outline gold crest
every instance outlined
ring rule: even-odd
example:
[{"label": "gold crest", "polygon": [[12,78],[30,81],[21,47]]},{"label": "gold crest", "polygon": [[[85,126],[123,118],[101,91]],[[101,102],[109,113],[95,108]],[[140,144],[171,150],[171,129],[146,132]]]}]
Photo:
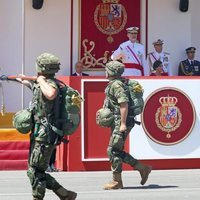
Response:
[{"label": "gold crest", "polygon": [[98,30],[102,32],[104,34],[109,35],[107,39],[108,43],[112,43],[114,39],[113,39],[112,35],[115,34],[119,33],[122,29],[123,30],[127,22],[127,13],[123,5],[121,4],[119,4],[119,0],[102,0],[103,3],[99,4],[96,8],[95,12],[94,13],[94,21]]},{"label": "gold crest", "polygon": [[155,116],[155,120],[158,128],[165,132],[166,132],[166,136],[167,138],[171,138],[171,136],[170,132],[175,131],[180,125],[182,121],[182,115],[179,108],[176,105],[178,101],[179,100],[175,97],[172,97],[168,96],[166,97],[160,97],[159,102],[161,105],[162,106],[158,108],[156,113]]}]

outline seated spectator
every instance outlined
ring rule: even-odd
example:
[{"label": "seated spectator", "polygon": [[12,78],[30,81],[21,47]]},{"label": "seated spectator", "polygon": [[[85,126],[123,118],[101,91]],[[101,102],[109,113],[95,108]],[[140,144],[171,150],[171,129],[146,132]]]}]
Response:
[{"label": "seated spectator", "polygon": [[71,75],[74,76],[89,76],[89,74],[83,73],[83,68],[84,70],[83,66],[83,63],[80,61],[79,61],[75,64],[75,68],[76,72]]},{"label": "seated spectator", "polygon": [[194,59],[195,57],[196,48],[194,47],[190,47],[185,50],[187,55],[187,59],[182,61],[179,63],[178,74],[180,76],[200,76],[200,63],[199,61]]},{"label": "seated spectator", "polygon": [[164,72],[163,67],[163,65],[161,61],[159,60],[158,60],[154,62],[153,65],[153,70],[150,76],[168,76],[168,73]]},{"label": "seated spectator", "polygon": [[162,62],[163,68],[163,72],[168,74],[170,76],[172,75],[171,71],[170,54],[164,51],[163,52],[163,47],[164,41],[160,39],[157,40],[152,43],[154,47],[154,51],[150,53],[148,53],[147,57],[147,61],[150,72],[150,74],[154,71],[153,66],[154,62],[159,60],[160,61]]}]

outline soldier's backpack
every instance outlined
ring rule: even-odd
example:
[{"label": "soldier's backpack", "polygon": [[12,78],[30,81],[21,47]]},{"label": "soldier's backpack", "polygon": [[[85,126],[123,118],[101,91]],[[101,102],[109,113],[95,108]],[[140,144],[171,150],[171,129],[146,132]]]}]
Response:
[{"label": "soldier's backpack", "polygon": [[[115,81],[119,81],[124,83],[124,87],[126,91],[129,96],[129,107],[128,118],[132,118],[134,119],[135,117],[143,112],[144,103],[143,96],[143,91],[144,93],[142,86],[138,83],[140,82],[130,79],[120,79],[122,80],[117,79],[115,80],[113,80],[113,84]],[[135,123],[139,125],[141,123],[135,120],[134,121]],[[110,99],[114,98],[113,96],[109,96]]]},{"label": "soldier's backpack", "polygon": [[[55,79],[55,81],[59,89],[58,94],[55,100],[54,112],[55,116],[54,120],[50,122],[50,126],[53,131],[54,132],[62,138],[65,135],[70,135],[74,133],[78,127],[80,123],[80,107],[81,103],[83,100],[81,96],[78,91],[66,85],[61,81]],[[19,111],[14,115],[13,120],[13,125],[19,132],[24,134],[28,133],[32,130],[33,126],[32,115],[32,109],[26,109]],[[37,127],[38,123],[36,123],[34,133],[36,137],[38,133],[38,129]],[[42,123],[46,123],[49,120],[44,120],[44,121],[47,121]],[[54,135],[53,138],[54,140]]]},{"label": "soldier's backpack", "polygon": [[64,135],[69,135],[73,134],[78,127],[80,122],[80,109],[81,103],[83,100],[79,92],[69,86],[65,85],[62,81],[56,80],[59,89],[59,93],[56,98],[55,111],[55,119],[54,126],[52,126],[53,131],[57,133],[57,134],[61,136]]},{"label": "soldier's backpack", "polygon": [[131,79],[127,79],[126,84],[128,89],[129,95],[129,102],[129,117],[133,116],[134,117],[142,113],[143,111],[144,104],[143,95],[143,91],[144,93],[142,86],[138,83],[140,82]]}]

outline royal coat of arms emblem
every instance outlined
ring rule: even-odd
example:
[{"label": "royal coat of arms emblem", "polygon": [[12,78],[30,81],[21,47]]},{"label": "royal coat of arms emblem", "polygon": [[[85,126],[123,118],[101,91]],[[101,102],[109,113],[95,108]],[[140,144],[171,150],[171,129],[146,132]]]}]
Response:
[{"label": "royal coat of arms emblem", "polygon": [[178,101],[179,100],[175,97],[165,96],[167,97],[160,97],[159,101],[161,105],[162,106],[158,108],[156,113],[155,116],[155,121],[158,127],[159,128],[163,131],[167,133],[166,136],[168,138],[172,137],[171,136],[170,132],[175,131],[180,125],[182,121],[182,115],[179,108],[175,105]]},{"label": "royal coat of arms emblem", "polygon": [[145,132],[150,139],[157,143],[165,145],[173,145],[179,143],[187,138],[190,134],[194,126],[196,117],[194,105],[188,95],[181,90],[176,88],[165,87],[157,90],[150,94],[145,101],[144,108],[142,115],[142,124]]},{"label": "royal coat of arms emblem", "polygon": [[127,22],[127,13],[124,6],[122,4],[118,4],[120,0],[103,0],[101,1],[103,2],[98,5],[97,6],[94,13],[94,21],[98,30],[102,32],[104,34],[109,35],[107,39],[108,42],[111,43],[114,41],[112,35],[115,34],[119,33],[122,29],[123,30]]}]

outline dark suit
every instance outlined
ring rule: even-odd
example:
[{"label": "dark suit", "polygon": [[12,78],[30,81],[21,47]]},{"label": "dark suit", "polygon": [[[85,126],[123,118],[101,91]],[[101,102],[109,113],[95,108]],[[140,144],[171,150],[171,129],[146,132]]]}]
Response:
[{"label": "dark suit", "polygon": [[193,61],[193,63],[189,63],[191,62],[187,59],[188,60],[181,61],[179,65],[178,74],[180,76],[200,76],[200,62],[196,60]]},{"label": "dark suit", "polygon": [[[89,76],[89,74],[83,73],[82,72],[82,76]],[[75,73],[73,73],[72,76],[77,76],[77,74]]]}]

